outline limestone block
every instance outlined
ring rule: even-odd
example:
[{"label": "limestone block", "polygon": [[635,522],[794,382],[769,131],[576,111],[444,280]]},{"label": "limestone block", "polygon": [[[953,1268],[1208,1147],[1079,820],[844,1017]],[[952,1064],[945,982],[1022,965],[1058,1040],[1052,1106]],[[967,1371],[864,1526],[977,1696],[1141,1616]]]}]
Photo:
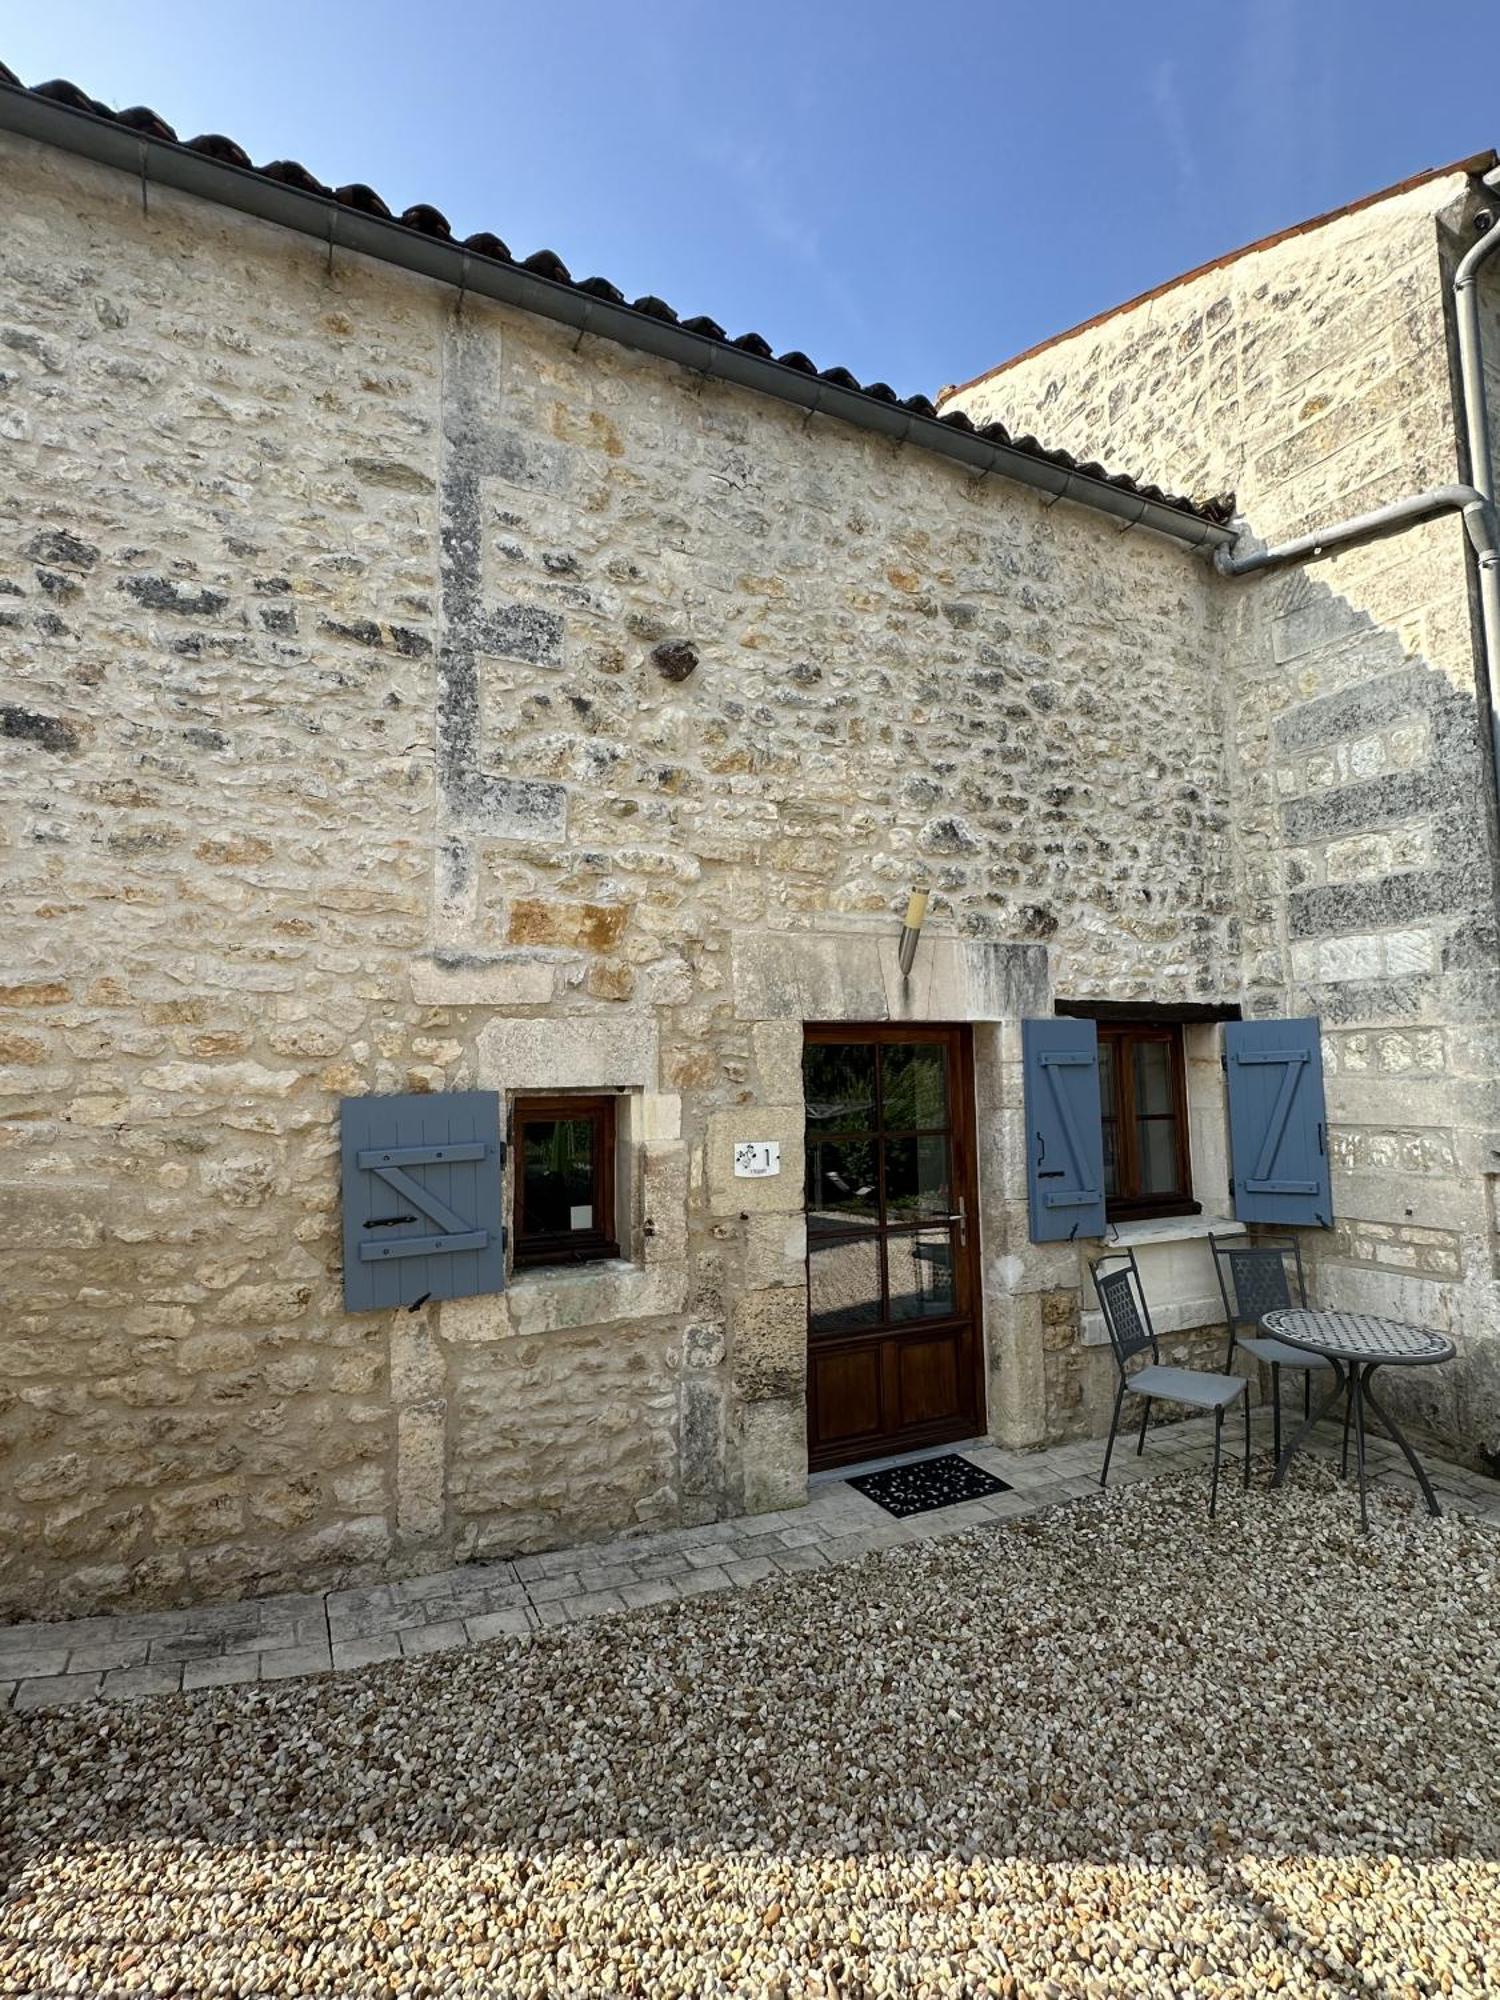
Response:
[{"label": "limestone block", "polygon": [[878,935],[854,933],[745,932],[734,935],[731,951],[735,1012],[740,1018],[756,1020],[825,1021],[882,1021],[888,1010]]},{"label": "limestone block", "polygon": [[807,1497],[807,1445],[805,1404],[800,1400],[760,1402],[744,1406],[739,1413],[739,1451],[741,1499],[744,1511],[751,1513],[775,1511],[805,1505]]},{"label": "limestone block", "polygon": [[724,1386],[717,1376],[706,1372],[684,1372],[680,1387],[679,1442],[682,1492],[689,1495],[716,1496],[724,1492],[726,1413]]},{"label": "limestone block", "polygon": [[726,1352],[726,1329],[721,1321],[689,1324],[683,1331],[683,1366],[691,1370],[704,1370],[718,1367],[723,1362]]},{"label": "limestone block", "polygon": [[887,995],[887,1010],[890,1020],[962,1022],[1010,1021],[1051,1012],[1047,949],[1042,944],[1001,942],[946,936],[928,926],[919,939],[911,975],[902,976],[899,965],[899,933],[880,939],[880,957]]},{"label": "limestone block", "polygon": [[[710,1210],[714,1215],[802,1212],[804,1201],[802,1153],[805,1116],[801,1102],[785,1107],[747,1105],[734,1111],[714,1113],[707,1121],[706,1173]],[[736,1177],[734,1170],[734,1147],[740,1141],[777,1141],[781,1148],[780,1173],[762,1178]]]},{"label": "limestone block", "polygon": [[758,1095],[763,1102],[789,1105],[798,1102],[803,1090],[803,1027],[800,1019],[790,1020],[757,1020],[752,1027],[751,1036],[759,1088]]},{"label": "limestone block", "polygon": [[479,1086],[514,1092],[561,1090],[657,1089],[658,1035],[655,1019],[642,1014],[619,1013],[608,1016],[553,1016],[537,1019],[502,1019],[489,1022],[477,1038]]},{"label": "limestone block", "polygon": [[[516,1275],[504,1297],[508,1305],[509,1332],[520,1337],[581,1328],[603,1328],[625,1320],[654,1319],[680,1312],[687,1301],[688,1279],[681,1265],[639,1266],[621,1260],[578,1266],[543,1267]],[[443,1306],[445,1328],[449,1306]]]},{"label": "limestone block", "polygon": [[995,1298],[987,1294],[985,1320],[989,1368],[989,1428],[997,1443],[1011,1449],[1040,1445],[1046,1437],[1047,1407],[1042,1297],[1034,1293],[1024,1296]]},{"label": "limestone block", "polygon": [[437,1330],[442,1343],[461,1346],[482,1345],[508,1337],[511,1331],[507,1293],[442,1301],[437,1308]]},{"label": "limestone block", "polygon": [[745,1403],[800,1397],[805,1389],[807,1362],[807,1300],[805,1286],[787,1286],[742,1294],[731,1306],[729,1360],[735,1389]]},{"label": "limestone block", "polygon": [[682,1100],[680,1095],[644,1090],[637,1103],[640,1141],[649,1148],[666,1146],[681,1140]]},{"label": "limestone block", "polygon": [[529,954],[494,960],[466,959],[456,954],[450,959],[422,958],[413,961],[410,970],[412,1000],[420,1006],[544,1006],[554,998],[559,967],[555,962]]},{"label": "limestone block", "polygon": [[744,1291],[759,1291],[769,1287],[806,1286],[807,1235],[805,1217],[782,1214],[765,1215],[752,1213],[740,1226],[739,1255],[735,1268],[736,1285]]},{"label": "limestone block", "polygon": [[445,1521],[445,1470],[447,1403],[442,1398],[401,1408],[397,1413],[395,1483],[397,1532],[404,1541],[424,1541],[441,1536]]},{"label": "limestone block", "polygon": [[[389,1367],[391,1400],[398,1410],[410,1404],[431,1399],[441,1392],[445,1375],[444,1357],[435,1336],[431,1308],[416,1314],[407,1311],[391,1313],[389,1336]],[[481,1301],[445,1301],[438,1309],[439,1315],[450,1308]]]},{"label": "limestone block", "polygon": [[215,1542],[229,1539],[241,1531],[244,1518],[244,1499],[235,1484],[227,1481],[187,1487],[154,1496],[149,1506],[156,1538],[167,1547]]},{"label": "limestone block", "polygon": [[642,1159],[640,1210],[644,1225],[650,1225],[643,1239],[643,1262],[649,1266],[683,1262],[688,1252],[689,1150],[686,1145],[657,1143],[645,1149]]}]

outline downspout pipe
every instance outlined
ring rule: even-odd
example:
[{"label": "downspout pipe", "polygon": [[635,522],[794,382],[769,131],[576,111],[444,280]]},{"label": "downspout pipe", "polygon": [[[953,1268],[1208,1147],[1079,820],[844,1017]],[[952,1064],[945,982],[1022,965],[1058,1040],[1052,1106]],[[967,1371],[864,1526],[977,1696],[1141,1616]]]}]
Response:
[{"label": "downspout pipe", "polygon": [[1486,502],[1491,535],[1487,553],[1476,546],[1487,698],[1489,702],[1493,759],[1492,774],[1500,812],[1500,721],[1496,705],[1500,695],[1500,555],[1496,552],[1494,531],[1496,494],[1493,451],[1485,379],[1478,278],[1482,264],[1500,249],[1500,231],[1487,211],[1479,218],[1485,231],[1460,261],[1454,279],[1454,300],[1459,352],[1460,394],[1466,430],[1470,478]]},{"label": "downspout pipe", "polygon": [[1485,387],[1478,279],[1481,265],[1500,248],[1500,231],[1486,215],[1485,232],[1460,261],[1454,279],[1454,297],[1458,336],[1461,391],[1466,426],[1470,479],[1492,505],[1495,500],[1494,462]]}]

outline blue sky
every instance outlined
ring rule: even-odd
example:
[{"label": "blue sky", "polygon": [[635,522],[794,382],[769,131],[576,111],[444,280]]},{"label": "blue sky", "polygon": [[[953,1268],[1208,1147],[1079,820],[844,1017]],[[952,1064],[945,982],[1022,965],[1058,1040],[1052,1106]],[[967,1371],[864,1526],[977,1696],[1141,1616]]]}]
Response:
[{"label": "blue sky", "polygon": [[820,0],[739,7],[696,0],[428,0],[428,4],[204,0],[48,0],[47,6],[0,6],[0,56],[29,84],[64,74],[116,108],[145,101],[189,135],[225,131],[259,161],[291,155],[329,183],[366,179],[396,208],[428,199],[463,232],[490,227],[519,255],[549,246],[574,270],[718,319],[909,392],[968,377],[1027,345],[1243,242],[1500,140],[1500,97],[1475,40],[1469,61],[1420,0],[1248,0],[1233,9],[1153,0],[925,0]]}]

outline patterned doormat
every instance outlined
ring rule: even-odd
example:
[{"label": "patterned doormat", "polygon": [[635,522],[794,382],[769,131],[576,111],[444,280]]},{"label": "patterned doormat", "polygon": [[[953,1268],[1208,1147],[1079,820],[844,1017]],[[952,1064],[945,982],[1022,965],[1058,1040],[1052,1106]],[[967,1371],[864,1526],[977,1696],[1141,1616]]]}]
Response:
[{"label": "patterned doormat", "polygon": [[1006,1483],[958,1454],[948,1454],[848,1479],[847,1483],[896,1517],[903,1518],[1012,1489]]}]

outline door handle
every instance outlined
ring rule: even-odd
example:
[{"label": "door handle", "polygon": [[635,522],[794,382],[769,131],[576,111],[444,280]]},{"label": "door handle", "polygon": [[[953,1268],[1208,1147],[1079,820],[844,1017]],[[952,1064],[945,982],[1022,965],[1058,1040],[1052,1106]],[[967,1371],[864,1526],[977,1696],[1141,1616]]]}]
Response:
[{"label": "door handle", "polygon": [[958,1224],[960,1248],[967,1248],[967,1233],[966,1200],[960,1196],[957,1210],[944,1218],[949,1224]]}]

